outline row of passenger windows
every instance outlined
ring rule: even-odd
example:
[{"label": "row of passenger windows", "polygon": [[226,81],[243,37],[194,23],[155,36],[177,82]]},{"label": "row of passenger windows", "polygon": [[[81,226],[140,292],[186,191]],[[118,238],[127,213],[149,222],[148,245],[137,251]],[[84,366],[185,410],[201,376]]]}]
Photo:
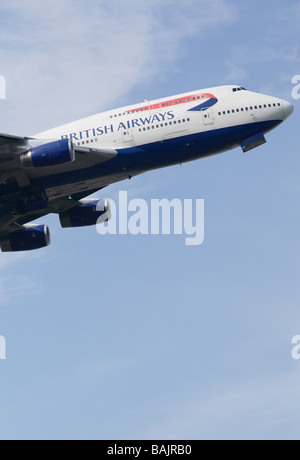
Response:
[{"label": "row of passenger windows", "polygon": [[125,116],[129,114],[126,112],[122,113],[121,113],[113,115],[110,116],[111,119],[115,117],[115,118],[118,117]]},{"label": "row of passenger windows", "polygon": [[85,140],[87,141],[79,142],[77,144],[78,146],[87,144],[91,143],[98,142],[98,138],[94,138],[96,139]]},{"label": "row of passenger windows", "polygon": [[[190,122],[190,118],[186,118],[188,119],[183,119],[181,120],[168,122],[159,124],[146,127],[142,128],[139,129],[139,132],[146,131],[148,130],[162,128],[166,126],[179,124],[183,123]],[[126,134],[125,132],[124,134]]]},{"label": "row of passenger windows", "polygon": [[[188,119],[184,119],[176,121],[176,120],[169,122],[159,124],[146,127],[142,128],[139,128],[139,132],[145,131],[153,129],[162,128],[170,125],[174,125],[183,123],[190,122],[190,118],[186,118]],[[78,146],[96,142],[98,142],[98,138],[94,138],[96,139],[92,139],[77,143]],[[127,135],[127,133],[125,130],[124,135]]]},{"label": "row of passenger windows", "polygon": [[202,98],[205,98],[205,95],[200,96],[195,96],[187,98],[175,100],[168,102],[162,103],[161,106],[164,107],[172,105],[181,104],[187,102],[198,100]]},{"label": "row of passenger windows", "polygon": [[[189,102],[194,101],[205,98],[205,94],[200,96],[193,96],[181,99],[172,100],[160,103],[153,106],[143,107],[133,110],[131,110],[127,113],[137,113],[143,111],[155,110],[159,110],[159,109]],[[116,114],[115,117],[117,116]]]},{"label": "row of passenger windows", "polygon": [[124,116],[131,113],[137,113],[142,111],[146,111],[159,109],[163,107],[169,107],[173,105],[182,104],[188,102],[199,100],[204,98],[207,97],[203,94],[204,95],[193,96],[180,99],[172,100],[164,102],[161,103],[154,106],[148,106],[137,108],[138,109],[128,111],[128,112],[111,115],[110,116],[111,120],[113,118]]},{"label": "row of passenger windows", "polygon": [[279,103],[273,103],[273,105],[271,104],[267,104],[256,106],[252,106],[248,107],[229,110],[221,112],[217,112],[219,116],[228,114],[242,112],[246,111],[246,112],[250,110],[250,111],[257,110],[265,108],[269,108],[279,106],[280,108],[281,104]]}]

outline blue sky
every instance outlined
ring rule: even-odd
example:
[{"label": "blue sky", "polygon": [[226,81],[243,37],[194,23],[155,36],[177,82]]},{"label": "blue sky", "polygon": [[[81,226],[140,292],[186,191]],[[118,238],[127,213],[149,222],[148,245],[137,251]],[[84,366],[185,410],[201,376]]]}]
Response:
[{"label": "blue sky", "polygon": [[[186,247],[181,236],[99,236],[94,228],[62,230],[55,215],[42,219],[52,229],[52,246],[34,254],[0,255],[0,332],[7,340],[7,361],[0,361],[0,439],[9,439],[300,439],[300,361],[291,360],[292,336],[300,334],[299,285],[299,119],[300,101],[294,101],[295,111],[292,117],[267,137],[267,144],[245,155],[237,150],[182,166],[156,171],[106,189],[98,197],[115,197],[119,190],[127,190],[130,198],[205,198],[205,243],[198,247]],[[300,2],[295,0],[258,2],[183,0],[177,4],[170,0],[129,1],[14,0],[0,3],[0,72],[7,80],[7,100],[0,102],[1,133],[28,135],[110,108],[216,85],[235,84],[291,100],[292,77],[300,73],[299,25],[300,19]]]}]

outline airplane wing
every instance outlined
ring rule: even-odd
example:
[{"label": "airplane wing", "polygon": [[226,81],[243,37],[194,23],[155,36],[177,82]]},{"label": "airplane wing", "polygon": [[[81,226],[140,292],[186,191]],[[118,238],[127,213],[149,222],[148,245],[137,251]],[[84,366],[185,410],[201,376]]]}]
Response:
[{"label": "airplane wing", "polygon": [[27,141],[29,138],[12,135],[2,134],[0,134],[0,148],[5,145],[9,144],[10,145],[21,144]]},{"label": "airplane wing", "polygon": [[14,136],[12,135],[0,134],[0,167],[1,169],[1,164],[12,160],[16,159],[15,156],[25,151],[29,144],[29,138]]},{"label": "airplane wing", "polygon": [[[22,199],[27,195],[36,194],[34,174],[31,178],[32,170],[25,168],[22,162],[22,157],[28,153],[32,148],[46,144],[52,141],[37,139],[4,134],[0,134],[0,237],[2,237],[22,229],[25,224],[53,212],[60,213],[77,206],[80,199],[93,193],[99,189],[92,189],[85,192],[75,194],[74,197],[67,196],[56,199],[49,200],[45,209],[38,209],[34,210],[26,208],[26,198],[22,204]],[[116,151],[112,149],[101,149],[76,146],[74,149],[75,153],[75,158],[73,163],[88,164],[86,165],[109,161],[117,155]],[[65,163],[55,167],[56,171],[65,172]],[[6,187],[11,187],[13,192],[6,193]]]},{"label": "airplane wing", "polygon": [[[32,138],[20,137],[12,135],[0,134],[0,171],[2,169],[1,164],[4,164],[14,160],[14,162],[20,164],[17,161],[19,156],[30,149],[32,143],[36,143],[41,145],[50,141],[45,140],[43,141]],[[82,155],[87,155],[90,157],[94,156],[97,160],[102,161],[107,161],[111,159],[117,155],[116,150],[108,148],[106,149],[89,148],[80,146],[75,146],[75,153]]]}]

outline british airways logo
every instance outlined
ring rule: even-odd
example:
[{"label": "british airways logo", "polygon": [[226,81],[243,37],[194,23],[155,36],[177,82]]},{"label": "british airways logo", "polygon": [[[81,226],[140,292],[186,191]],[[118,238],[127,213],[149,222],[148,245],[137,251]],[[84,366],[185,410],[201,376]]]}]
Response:
[{"label": "british airways logo", "polygon": [[84,130],[77,132],[64,135],[61,136],[62,139],[68,139],[76,141],[84,140],[105,135],[138,127],[140,128],[152,125],[156,123],[160,123],[171,120],[175,118],[173,111],[163,113],[159,113],[152,115],[137,118],[125,121],[122,121],[117,124],[113,124],[101,126]]},{"label": "british airways logo", "polygon": [[216,104],[217,104],[218,100],[215,96],[211,95],[210,95],[211,97],[204,102],[197,106],[190,109],[188,110],[191,111],[204,111],[213,106]]}]

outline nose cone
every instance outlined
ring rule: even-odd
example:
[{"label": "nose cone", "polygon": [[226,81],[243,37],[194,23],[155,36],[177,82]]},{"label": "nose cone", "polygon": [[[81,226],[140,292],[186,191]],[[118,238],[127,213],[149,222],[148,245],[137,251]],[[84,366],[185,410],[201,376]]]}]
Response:
[{"label": "nose cone", "polygon": [[294,110],[294,106],[290,102],[283,100],[282,99],[282,103],[285,119],[286,119],[292,114]]}]

